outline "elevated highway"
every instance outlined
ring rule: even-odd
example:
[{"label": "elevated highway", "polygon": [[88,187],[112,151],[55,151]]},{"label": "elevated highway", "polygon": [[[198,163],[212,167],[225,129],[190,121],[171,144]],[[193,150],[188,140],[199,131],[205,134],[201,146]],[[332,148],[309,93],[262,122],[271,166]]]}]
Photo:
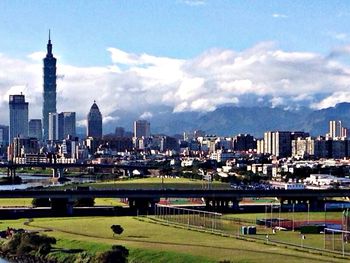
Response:
[{"label": "elevated highway", "polygon": [[142,199],[153,198],[204,198],[227,199],[234,198],[238,199],[245,198],[255,198],[272,197],[290,199],[330,198],[335,197],[350,197],[350,189],[334,189],[312,190],[311,189],[295,190],[276,189],[268,190],[223,190],[179,189],[148,190],[140,189],[118,189],[88,190],[44,190],[6,190],[0,191],[0,198],[72,198],[96,198],[100,197],[109,198],[138,198]]},{"label": "elevated highway", "polygon": [[0,198],[43,198],[50,199],[52,209],[55,209],[56,203],[60,210],[66,209],[67,213],[71,214],[73,210],[73,205],[75,200],[85,198],[123,198],[127,200],[131,209],[144,212],[153,210],[155,204],[159,202],[161,198],[189,198],[204,199],[207,210],[218,211],[237,211],[239,208],[239,203],[244,197],[257,198],[272,197],[278,199],[283,207],[290,205],[308,206],[311,211],[323,210],[326,198],[343,197],[350,197],[350,190],[344,189],[308,190],[310,189],[298,190],[287,190],[283,189],[263,190],[217,190],[165,189],[161,190],[129,189],[79,190],[49,190],[43,189],[41,190],[12,190],[0,191]]}]

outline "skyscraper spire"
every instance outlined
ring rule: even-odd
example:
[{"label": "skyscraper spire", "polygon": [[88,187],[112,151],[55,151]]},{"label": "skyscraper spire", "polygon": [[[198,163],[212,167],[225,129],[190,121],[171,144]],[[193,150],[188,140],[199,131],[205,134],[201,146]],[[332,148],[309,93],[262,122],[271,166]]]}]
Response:
[{"label": "skyscraper spire", "polygon": [[50,56],[51,58],[52,54],[52,47],[50,33],[50,28],[49,30],[49,37],[47,47],[47,56]]},{"label": "skyscraper spire", "polygon": [[49,113],[56,113],[56,95],[57,97],[56,90],[56,58],[52,55],[51,33],[49,29],[49,37],[47,47],[47,52],[46,56],[43,61],[44,63],[44,69],[43,67],[44,74],[43,97],[43,120],[44,140],[48,140],[49,122]]}]

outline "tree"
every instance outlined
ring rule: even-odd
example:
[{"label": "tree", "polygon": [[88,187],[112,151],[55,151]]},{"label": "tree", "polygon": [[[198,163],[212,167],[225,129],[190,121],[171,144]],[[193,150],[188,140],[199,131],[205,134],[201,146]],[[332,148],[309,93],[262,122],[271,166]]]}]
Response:
[{"label": "tree", "polygon": [[50,202],[49,198],[33,198],[32,201],[32,205],[35,207],[49,207],[51,206],[51,202]]},{"label": "tree", "polygon": [[111,228],[114,234],[113,235],[117,234],[118,235],[123,234],[121,233],[125,230],[119,225],[112,225]]},{"label": "tree", "polygon": [[114,245],[111,250],[106,251],[102,253],[97,256],[95,261],[101,263],[125,263],[127,262],[127,258],[129,254],[129,253],[128,249],[123,246],[119,245]]}]

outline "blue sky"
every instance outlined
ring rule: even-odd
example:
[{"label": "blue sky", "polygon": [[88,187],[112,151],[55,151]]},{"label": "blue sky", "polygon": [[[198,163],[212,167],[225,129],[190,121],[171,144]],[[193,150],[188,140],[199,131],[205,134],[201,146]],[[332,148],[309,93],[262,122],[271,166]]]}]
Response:
[{"label": "blue sky", "polygon": [[350,27],[350,1],[275,0],[271,1],[252,0],[210,1],[162,0],[154,1],[134,0],[56,1],[33,1],[1,0],[0,5],[1,14],[0,19],[0,52],[13,56],[20,57],[32,52],[44,49],[47,38],[47,31],[51,27],[54,48],[64,62],[76,65],[104,65],[111,62],[108,54],[105,49],[109,47],[117,47],[128,52],[149,54],[179,58],[192,58],[211,48],[227,48],[235,50],[243,50],[263,41],[275,41],[283,50],[298,51],[328,52],[334,47],[348,41],[348,31]]},{"label": "blue sky", "polygon": [[30,118],[40,118],[42,109],[42,64],[48,36],[48,29],[51,29],[54,55],[58,58],[57,70],[60,77],[57,82],[58,102],[58,111],[76,111],[79,124],[83,125],[87,112],[95,99],[105,117],[104,122],[117,125],[120,118],[118,110],[130,111],[144,117],[151,118],[165,108],[172,112],[191,111],[211,111],[226,104],[239,106],[264,105],[289,109],[298,109],[304,106],[318,109],[334,106],[338,102],[350,102],[350,2],[337,0],[230,0],[108,0],[63,0],[49,1],[1,0],[0,8],[0,123],[7,123],[8,95],[23,92],[30,104]]}]

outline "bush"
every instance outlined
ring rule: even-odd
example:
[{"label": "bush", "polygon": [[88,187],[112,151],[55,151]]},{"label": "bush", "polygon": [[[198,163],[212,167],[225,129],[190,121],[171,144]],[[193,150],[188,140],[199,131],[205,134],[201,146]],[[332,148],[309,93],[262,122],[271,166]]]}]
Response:
[{"label": "bush", "polygon": [[111,250],[106,251],[100,254],[95,258],[95,262],[102,263],[125,263],[127,262],[127,258],[129,254],[129,253],[128,249],[123,246],[119,245],[114,245]]},{"label": "bush", "polygon": [[22,233],[17,233],[12,236],[9,241],[3,244],[1,248],[5,252],[10,254],[19,256],[28,254],[32,252],[38,255],[46,255],[50,252],[52,244],[56,244],[56,239],[52,237],[49,237],[45,235],[39,235],[35,233],[28,233],[24,232]]}]

